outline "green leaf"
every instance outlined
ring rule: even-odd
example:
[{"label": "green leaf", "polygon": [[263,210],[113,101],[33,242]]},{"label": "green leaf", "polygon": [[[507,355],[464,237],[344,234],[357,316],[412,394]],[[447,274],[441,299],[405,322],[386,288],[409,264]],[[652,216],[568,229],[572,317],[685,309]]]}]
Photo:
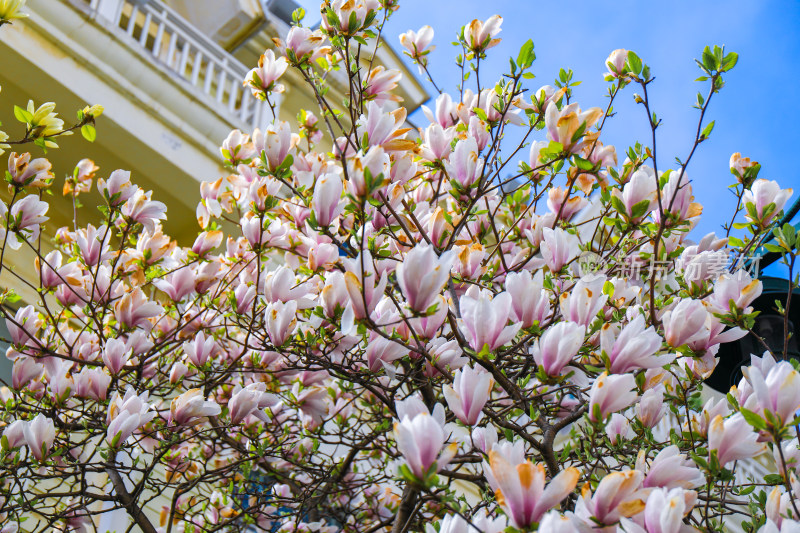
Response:
[{"label": "green leaf", "polygon": [[718,70],[719,64],[717,59],[708,46],[706,46],[702,54],[702,62],[704,67],[710,71],[714,71]]},{"label": "green leaf", "polygon": [[766,421],[760,416],[756,413],[741,407],[740,411],[743,416],[748,423],[755,428],[761,430],[766,430],[767,426]]},{"label": "green leaf", "polygon": [[721,70],[728,71],[732,69],[738,62],[738,53],[732,52],[725,56],[722,62]]},{"label": "green leaf", "polygon": [[523,70],[531,66],[534,58],[533,50],[534,46],[533,41],[529,39],[529,40],[524,43],[520,51],[516,62],[519,67]]},{"label": "green leaf", "polygon": [[583,158],[579,156],[575,155],[573,158],[575,164],[579,169],[588,171],[594,169],[594,164],[590,161]]},{"label": "green leaf", "polygon": [[630,71],[637,76],[641,73],[642,69],[642,61],[636,53],[632,51],[628,51],[627,60],[627,64]]},{"label": "green leaf", "polygon": [[712,121],[705,127],[701,135],[701,139],[707,139],[714,127],[716,121]]},{"label": "green leaf", "polygon": [[15,105],[14,108],[14,114],[16,118],[19,122],[30,124],[33,118],[33,115],[25,109]]},{"label": "green leaf", "polygon": [[90,142],[94,142],[96,138],[96,130],[94,126],[90,124],[86,124],[81,127],[81,134],[86,140]]}]

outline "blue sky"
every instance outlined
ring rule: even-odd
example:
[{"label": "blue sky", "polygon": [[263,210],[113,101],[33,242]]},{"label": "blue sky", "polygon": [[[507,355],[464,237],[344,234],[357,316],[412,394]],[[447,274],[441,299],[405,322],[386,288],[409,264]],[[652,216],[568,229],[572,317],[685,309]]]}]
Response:
[{"label": "blue sky", "polygon": [[[692,108],[697,91],[707,92],[707,85],[694,81],[701,73],[692,59],[699,57],[704,46],[718,44],[739,54],[739,65],[725,77],[727,85],[713,100],[706,116],[717,122],[712,136],[699,147],[687,172],[693,183],[695,195],[705,208],[701,223],[692,236],[699,237],[711,231],[722,232],[720,225],[732,212],[736,200],[726,189],[733,178],[727,166],[731,154],[736,151],[763,164],[760,176],[796,189],[791,203],[800,193],[800,174],[794,162],[797,145],[794,132],[800,120],[800,1],[688,1],[650,2],[627,0],[608,2],[573,0],[567,3],[501,0],[401,0],[400,9],[393,15],[383,35],[400,52],[398,34],[429,24],[434,28],[436,49],[429,58],[437,83],[454,93],[459,73],[453,62],[457,49],[450,44],[460,27],[474,18],[485,19],[496,13],[504,17],[501,43],[490,51],[488,64],[482,66],[481,80],[497,79],[527,39],[533,39],[537,58],[532,69],[537,78],[529,81],[531,90],[552,82],[561,67],[572,68],[582,85],[575,89],[575,100],[583,107],[606,107],[606,83],[602,78],[605,58],[615,48],[634,50],[650,67],[657,81],[648,89],[654,110],[664,122],[659,129],[658,152],[659,169],[674,167],[675,156],[685,159],[693,141],[699,111]],[[617,100],[617,115],[606,124],[603,141],[616,146],[619,155],[633,142],[650,139],[643,108],[632,103],[633,87],[629,87]],[[307,11],[315,14],[317,1],[311,1]]]}]

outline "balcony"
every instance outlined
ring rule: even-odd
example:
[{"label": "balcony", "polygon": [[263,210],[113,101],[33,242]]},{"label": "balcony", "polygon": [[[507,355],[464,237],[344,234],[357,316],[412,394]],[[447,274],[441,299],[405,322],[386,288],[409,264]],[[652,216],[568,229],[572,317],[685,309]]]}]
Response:
[{"label": "balcony", "polygon": [[248,130],[261,126],[272,117],[270,108],[265,103],[254,98],[251,92],[241,84],[249,69],[169,7],[155,0],[71,0],[71,4],[82,11],[91,19],[109,28],[118,38],[167,71],[201,98],[228,118],[233,126]]}]

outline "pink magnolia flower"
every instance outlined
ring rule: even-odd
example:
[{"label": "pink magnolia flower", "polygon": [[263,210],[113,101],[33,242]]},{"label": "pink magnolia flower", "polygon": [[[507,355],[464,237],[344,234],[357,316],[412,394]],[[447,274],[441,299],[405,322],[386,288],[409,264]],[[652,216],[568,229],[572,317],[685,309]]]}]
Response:
[{"label": "pink magnolia flower", "polygon": [[478,290],[476,286],[472,286],[460,300],[460,307],[462,318],[460,322],[460,328],[471,348],[479,352],[486,346],[491,350],[495,350],[511,341],[516,335],[522,324],[507,325],[511,309],[511,295],[505,292],[492,296],[490,292],[483,290]]},{"label": "pink magnolia flower", "polygon": [[633,437],[634,435],[629,422],[624,416],[618,413],[613,413],[605,427],[605,432],[609,439],[612,445],[617,445],[623,440],[627,440]]},{"label": "pink magnolia flower", "polygon": [[568,197],[568,190],[561,187],[551,187],[548,191],[547,207],[556,216],[560,215],[560,219],[565,220],[570,220],[576,214],[587,206],[589,202],[586,198],[575,195]]},{"label": "pink magnolia flower", "polygon": [[[364,198],[369,194],[376,196],[387,184],[391,169],[391,159],[381,146],[371,146],[366,153],[359,152],[347,160],[348,170],[348,192],[357,197]],[[371,184],[367,182],[367,173],[371,179]]]},{"label": "pink magnolia flower", "polygon": [[105,260],[111,257],[111,253],[108,244],[105,240],[108,232],[105,224],[96,229],[92,224],[87,224],[86,228],[82,228],[75,232],[75,241],[81,253],[85,266],[95,266],[101,261]]},{"label": "pink magnolia flower", "polygon": [[243,388],[237,385],[228,403],[229,412],[232,424],[237,424],[251,414],[253,414],[259,419],[266,423],[270,421],[270,417],[264,409],[271,407],[279,403],[278,399],[273,395],[266,392],[266,386],[262,381],[250,384]]},{"label": "pink magnolia flower", "polygon": [[[25,231],[28,235],[28,240],[35,240],[39,237],[40,225],[50,219],[45,215],[49,208],[49,204],[38,199],[36,195],[29,195],[15,202],[12,206],[9,213],[4,203],[0,202],[0,217],[4,223],[8,217],[9,221],[8,230],[18,233]],[[10,248],[15,250],[19,248],[22,243],[16,236],[10,236],[7,241]],[[0,230],[5,232],[5,228]]]},{"label": "pink magnolia flower", "polygon": [[106,367],[112,375],[117,375],[120,371],[127,363],[132,354],[132,350],[127,347],[124,340],[117,338],[112,338],[107,340],[102,352],[102,359]]},{"label": "pink magnolia flower", "polygon": [[187,266],[176,270],[170,273],[164,278],[157,280],[153,282],[156,287],[162,291],[174,302],[180,302],[184,298],[195,291],[195,284],[196,280],[193,270]]},{"label": "pink magnolia flower", "polygon": [[33,420],[26,423],[22,428],[25,441],[33,456],[40,462],[46,458],[53,446],[55,438],[55,427],[52,420],[39,413]]},{"label": "pink magnolia flower", "polygon": [[287,33],[285,44],[285,52],[290,61],[294,64],[301,64],[307,61],[311,61],[326,54],[329,50],[329,47],[322,46],[326,38],[318,31],[313,31],[306,27],[293,26]]},{"label": "pink magnolia flower", "polygon": [[297,322],[297,310],[298,306],[296,301],[293,300],[286,303],[279,301],[273,302],[268,305],[265,311],[267,332],[271,341],[275,347],[282,346],[290,336],[294,334]]},{"label": "pink magnolia flower", "polygon": [[593,494],[588,483],[582,490],[576,508],[575,514],[586,522],[591,523],[595,520],[601,524],[610,525],[616,523],[620,518],[632,516],[642,511],[646,505],[640,490],[644,475],[638,469],[609,473],[602,479]]},{"label": "pink magnolia flower", "polygon": [[697,496],[697,492],[676,488],[663,488],[651,491],[647,499],[644,514],[644,522],[648,533],[679,533],[687,529],[683,521],[684,517],[691,512],[695,504]]},{"label": "pink magnolia flower", "polygon": [[711,422],[708,431],[708,449],[715,452],[720,465],[724,466],[733,461],[751,458],[763,452],[764,446],[758,442],[758,434],[754,432],[740,413],[736,413],[726,420],[718,414]]},{"label": "pink magnolia flower", "polygon": [[425,56],[435,49],[435,46],[429,46],[434,36],[434,32],[431,26],[426,25],[421,27],[418,31],[409,30],[399,36],[400,43],[406,49],[409,56],[422,65],[427,65],[427,59]]},{"label": "pink magnolia flower", "polygon": [[[705,475],[696,467],[694,462],[682,454],[677,446],[671,445],[661,450],[650,465],[642,486],[646,488],[657,487],[662,487],[667,489],[680,488],[690,489],[705,484]],[[641,469],[637,463],[637,469]]]},{"label": "pink magnolia flower", "polygon": [[610,414],[621,410],[631,405],[638,397],[635,378],[632,374],[610,375],[605,371],[595,379],[590,391],[589,416],[591,420],[596,422],[604,419]]},{"label": "pink magnolia flower", "polygon": [[367,359],[367,365],[370,371],[375,372],[379,371],[383,366],[403,357],[409,353],[409,349],[402,345],[373,332],[370,336],[369,343],[368,341],[365,354]]},{"label": "pink magnolia flower", "polygon": [[562,267],[571,261],[577,255],[578,245],[576,237],[560,228],[543,228],[542,233],[543,240],[540,244],[540,250],[544,260],[551,272],[556,273],[560,271]]},{"label": "pink magnolia flower", "polygon": [[126,442],[134,432],[149,422],[155,417],[156,413],[148,402],[148,392],[137,395],[132,387],[128,387],[124,396],[120,398],[119,393],[115,391],[110,402],[106,418],[106,422],[108,426],[106,434],[106,441],[113,447]]},{"label": "pink magnolia flower", "polygon": [[321,227],[326,227],[339,217],[345,206],[345,202],[342,201],[343,184],[341,179],[337,174],[331,173],[326,173],[317,180],[314,189],[312,201],[312,207],[316,222]]},{"label": "pink magnolia flower", "polygon": [[425,312],[430,306],[434,304],[450,277],[450,270],[455,258],[455,253],[451,251],[438,255],[433,246],[426,244],[419,244],[408,252],[396,270],[397,281],[410,308],[418,312]]},{"label": "pink magnolia flower", "polygon": [[765,376],[757,366],[751,366],[742,369],[746,378],[753,388],[754,393],[746,403],[747,408],[755,407],[757,411],[762,412],[768,410],[784,424],[794,419],[800,406],[800,375],[788,361],[781,361],[771,367]]},{"label": "pink magnolia flower", "polygon": [[[547,139],[560,143],[567,152],[574,153],[580,151],[586,144],[585,135],[589,130],[603,115],[603,111],[599,108],[595,107],[582,112],[577,102],[564,106],[560,111],[554,102],[549,102],[545,112],[545,123],[547,130]],[[583,125],[583,133],[578,133]]]},{"label": "pink magnolia flower", "polygon": [[257,67],[248,72],[245,78],[243,85],[250,87],[253,96],[260,99],[265,99],[265,93],[270,92],[280,93],[284,91],[283,85],[275,83],[284,73],[289,65],[285,57],[276,58],[273,50],[267,50],[259,58]]},{"label": "pink magnolia flower", "polygon": [[394,432],[398,450],[402,455],[409,470],[414,477],[421,481],[425,480],[429,473],[436,473],[448,464],[457,451],[458,443],[452,443],[444,448],[446,437],[444,429],[436,419],[426,412],[421,412],[412,417],[404,416],[400,422],[394,424]]},{"label": "pink magnolia flower", "polygon": [[190,389],[172,401],[170,408],[170,420],[178,425],[194,425],[203,422],[207,417],[221,414],[221,407],[215,402],[210,400],[205,400],[201,389]]},{"label": "pink magnolia flower", "polygon": [[[661,206],[664,213],[668,213],[681,221],[698,216],[701,211],[701,205],[693,203],[692,187],[687,176],[680,171],[671,171],[668,180],[661,193],[662,202]],[[659,224],[662,220],[661,212],[657,209],[652,218]]]},{"label": "pink magnolia flower", "polygon": [[494,37],[501,31],[501,26],[503,19],[498,15],[494,15],[485,21],[475,20],[463,28],[463,37],[469,49],[477,53],[480,53],[498,44],[501,40]]},{"label": "pink magnolia flower", "polygon": [[191,340],[184,342],[182,348],[187,357],[195,366],[200,367],[205,365],[208,360],[216,355],[220,349],[214,337],[210,335],[206,336],[202,330]]},{"label": "pink magnolia flower", "polygon": [[613,189],[612,194],[620,199],[625,209],[625,214],[631,222],[638,223],[650,212],[657,206],[657,181],[654,171],[648,167],[643,167],[633,173],[629,181],[624,185],[621,194],[617,188]]},{"label": "pink magnolia flower", "polygon": [[453,386],[447,385],[443,386],[443,392],[448,405],[457,418],[462,422],[471,426],[476,424],[482,417],[482,410],[489,398],[494,381],[489,373],[481,370],[476,370],[468,366],[455,372]]},{"label": "pink magnolia flower", "polygon": [[682,300],[670,310],[666,312],[662,318],[662,322],[665,333],[664,338],[669,346],[676,348],[702,337],[707,318],[709,314],[703,302],[701,301],[687,298]]},{"label": "pink magnolia flower", "polygon": [[338,23],[333,27],[324,10],[321,23],[323,28],[330,32],[340,32],[345,35],[353,35],[363,29],[368,20],[374,19],[374,14],[380,7],[379,0],[332,0],[329,8]]},{"label": "pink magnolia flower", "polygon": [[527,528],[541,519],[544,514],[564,500],[575,487],[580,477],[580,472],[572,466],[562,471],[545,486],[546,478],[544,466],[525,460],[519,463],[509,461],[496,447],[489,452],[489,464],[483,464],[485,474],[498,502],[510,519],[513,525],[518,528]]},{"label": "pink magnolia flower", "polygon": [[235,166],[238,162],[248,160],[255,154],[255,148],[248,135],[235,128],[229,134],[223,142],[220,149],[222,157],[231,164]]},{"label": "pink magnolia flower", "polygon": [[607,302],[607,295],[603,293],[603,287],[606,280],[604,276],[584,276],[577,282],[569,293],[562,293],[560,297],[561,312],[565,319],[587,327],[591,324]]},{"label": "pink magnolia flower", "polygon": [[384,295],[384,291],[388,282],[388,277],[386,271],[378,278],[371,254],[367,249],[353,259],[342,259],[346,271],[344,275],[345,284],[356,319],[362,319],[371,315],[380,300]]},{"label": "pink magnolia flower", "polygon": [[293,143],[291,127],[287,122],[282,121],[268,125],[263,132],[259,129],[254,130],[252,137],[257,156],[262,159],[263,162],[271,172],[275,172],[280,165],[285,161]]},{"label": "pink magnolia flower", "polygon": [[586,327],[570,322],[559,322],[546,330],[542,336],[537,340],[531,349],[531,353],[535,361],[548,376],[558,376],[565,366],[569,365],[577,354],[585,339]]},{"label": "pink magnolia flower", "polygon": [[166,220],[166,213],[167,209],[166,205],[161,202],[151,200],[152,191],[145,192],[139,188],[122,206],[121,210],[121,214],[132,221],[137,223],[141,223],[150,234],[156,234],[155,223],[156,220]]},{"label": "pink magnolia flower", "polygon": [[118,169],[112,172],[107,181],[102,178],[97,179],[97,189],[111,206],[118,206],[123,204],[135,194],[139,188],[131,183],[130,178],[130,172]]},{"label": "pink magnolia flower", "polygon": [[80,372],[73,374],[73,378],[75,389],[74,396],[81,398],[89,398],[100,401],[107,399],[108,390],[112,379],[110,375],[98,368],[94,368],[84,367]]},{"label": "pink magnolia flower", "polygon": [[380,65],[373,68],[369,73],[364,82],[364,91],[365,99],[372,100],[376,102],[395,101],[399,101],[402,99],[391,92],[397,87],[398,83],[402,78],[402,74],[399,70],[391,69],[386,69],[384,66]]},{"label": "pink magnolia flower", "polygon": [[440,124],[444,129],[454,125],[455,118],[454,120],[455,113],[454,104],[450,95],[446,93],[442,93],[436,98],[434,111],[431,111],[426,105],[421,106],[422,110],[426,117],[430,122],[434,122]]},{"label": "pink magnolia flower", "polygon": [[422,132],[423,142],[421,149],[421,153],[422,157],[429,161],[433,162],[447,159],[451,153],[451,144],[456,132],[453,128],[443,128],[440,124],[433,122]]},{"label": "pink magnolia flower", "polygon": [[205,256],[210,251],[218,247],[221,243],[224,236],[223,232],[219,230],[214,230],[210,231],[205,231],[200,233],[194,242],[191,251],[201,257]]},{"label": "pink magnolia flower", "polygon": [[740,270],[733,274],[724,274],[717,279],[714,284],[714,291],[709,300],[712,305],[721,313],[730,313],[730,303],[733,302],[734,307],[740,310],[744,310],[757,298],[761,295],[763,286],[761,281],[757,279],[752,279],[748,272]]},{"label": "pink magnolia flower", "polygon": [[645,427],[652,428],[662,419],[667,407],[664,402],[664,394],[665,390],[663,386],[659,385],[658,387],[646,390],[642,395],[640,400],[636,405],[636,411],[637,417]]},{"label": "pink magnolia flower", "polygon": [[16,420],[4,428],[1,438],[5,439],[5,445],[2,447],[8,449],[13,449],[25,444],[25,438],[24,429],[28,422],[21,420]]},{"label": "pink magnolia flower", "polygon": [[456,180],[465,190],[469,188],[482,176],[484,165],[483,158],[479,158],[479,151],[477,142],[474,137],[469,136],[465,139],[459,140],[450,156],[444,163],[448,178]]},{"label": "pink magnolia flower", "polygon": [[523,328],[527,328],[537,323],[542,324],[551,314],[549,296],[543,285],[543,273],[540,269],[533,275],[528,271],[507,273],[505,283],[506,289],[512,299],[512,316],[515,321],[521,322]]},{"label": "pink magnolia flower", "polygon": [[757,179],[749,190],[745,190],[741,200],[745,208],[745,217],[749,222],[766,227],[776,215],[781,212],[785,204],[793,193],[793,189],[781,189],[779,185],[776,181],[770,181],[763,179]]},{"label": "pink magnolia flower", "polygon": [[38,188],[48,187],[54,177],[51,171],[52,164],[46,159],[42,158],[38,158],[31,161],[31,153],[24,153],[18,156],[16,153],[12,152],[9,157],[8,162],[8,171],[11,178],[11,183],[17,187],[23,187],[28,186]]},{"label": "pink magnolia flower", "polygon": [[606,65],[608,69],[608,74],[605,79],[612,78],[610,79],[621,77],[625,72],[625,66],[627,61],[628,51],[624,49],[616,49],[609,55],[606,61]]},{"label": "pink magnolia flower", "polygon": [[12,369],[12,387],[16,390],[21,390],[26,387],[30,386],[32,382],[37,380],[44,374],[44,367],[38,363],[31,357],[20,355],[14,361]]},{"label": "pink magnolia flower", "polygon": [[645,329],[645,317],[638,313],[635,318],[620,330],[615,324],[605,323],[601,330],[600,338],[602,351],[608,356],[610,363],[610,372],[620,374],[639,369],[657,368],[670,362],[675,357],[668,355],[656,355],[662,344],[662,339],[652,326]]},{"label": "pink magnolia flower", "polygon": [[134,328],[141,327],[149,329],[150,325],[149,319],[157,316],[163,312],[163,308],[155,302],[149,301],[142,290],[138,287],[124,295],[114,304],[114,313],[117,320],[120,324],[128,328]]}]

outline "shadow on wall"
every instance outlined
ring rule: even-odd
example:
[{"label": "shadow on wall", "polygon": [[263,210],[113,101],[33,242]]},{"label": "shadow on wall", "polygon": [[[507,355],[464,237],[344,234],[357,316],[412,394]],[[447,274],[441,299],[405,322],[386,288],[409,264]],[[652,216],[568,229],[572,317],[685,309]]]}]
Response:
[{"label": "shadow on wall", "polygon": [[10,336],[5,323],[5,320],[0,319],[0,379],[2,382],[10,385],[12,372],[12,362],[6,358],[6,351],[10,345],[3,339],[9,339]]}]

